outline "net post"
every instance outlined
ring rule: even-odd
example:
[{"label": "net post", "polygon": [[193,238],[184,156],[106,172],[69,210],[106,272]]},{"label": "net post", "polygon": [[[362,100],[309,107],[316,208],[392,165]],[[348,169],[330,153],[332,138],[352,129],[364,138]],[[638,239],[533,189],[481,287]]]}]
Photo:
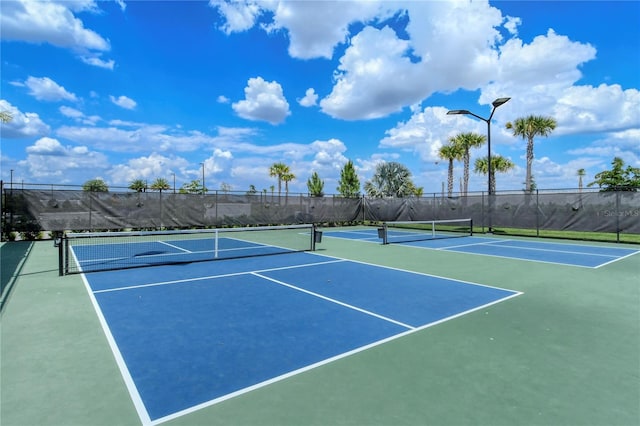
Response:
[{"label": "net post", "polygon": [[55,242],[57,246],[58,250],[58,268],[59,276],[63,276],[64,274],[64,252],[63,248],[64,234],[60,237],[56,237],[56,241]]},{"label": "net post", "polygon": [[471,217],[470,221],[469,226],[470,224],[470,236],[473,236],[473,220]]},{"label": "net post", "polygon": [[378,234],[379,238],[382,238],[382,244],[384,245],[388,244],[388,230],[387,223],[383,221],[382,227],[378,228]]},{"label": "net post", "polygon": [[63,232],[62,238],[62,242],[61,246],[64,245],[63,251],[64,265],[64,269],[63,274],[66,274],[65,275],[69,273],[69,241],[67,235]]},{"label": "net post", "polygon": [[315,251],[316,249],[316,237],[317,227],[315,223],[312,223],[311,238],[311,251]]},{"label": "net post", "polygon": [[216,258],[217,259],[219,255],[219,235],[217,227],[214,231],[214,258]]}]

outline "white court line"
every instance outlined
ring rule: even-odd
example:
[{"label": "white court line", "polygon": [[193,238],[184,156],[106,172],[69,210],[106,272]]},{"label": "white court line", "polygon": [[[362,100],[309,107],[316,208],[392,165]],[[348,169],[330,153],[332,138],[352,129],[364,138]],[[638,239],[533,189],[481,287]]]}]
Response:
[{"label": "white court line", "polygon": [[[236,397],[267,386],[308,371],[367,350],[387,343],[425,329],[438,325],[445,322],[491,306],[521,295],[524,293],[510,290],[514,293],[477,307],[472,308],[427,324],[417,327],[410,327],[408,330],[371,343],[365,345],[292,371],[239,390],[185,409],[171,414],[153,421],[151,425],[157,425],[198,411]],[[383,267],[383,266],[345,259],[339,259],[345,261]],[[275,281],[267,277],[258,275],[257,276]],[[396,270],[413,273],[414,272],[398,269]],[[284,285],[289,286],[288,284],[281,283]]]},{"label": "white court line", "polygon": [[626,258],[637,254],[640,253],[640,251],[635,251],[637,252],[630,253],[626,255],[619,258],[614,259],[608,262],[606,262],[602,264],[595,267],[595,269],[602,267]]},{"label": "white court line", "polygon": [[[596,253],[588,253],[581,251],[576,251],[553,249],[549,249],[530,247],[523,247],[505,245],[501,247],[525,250],[540,251],[544,252],[559,253],[571,254],[591,256],[595,256],[611,258],[617,258],[619,256]],[[518,240],[502,240],[502,242],[520,241]]]},{"label": "white court line", "polygon": [[238,276],[256,273],[261,273],[274,271],[300,268],[325,264],[337,263],[347,261],[337,259],[336,260],[320,262],[316,262],[304,264],[262,269],[253,271],[245,271],[199,277],[187,278],[178,280],[174,280],[135,285],[93,291],[95,294],[142,288],[169,285],[200,281],[234,276]]},{"label": "white court line", "polygon": [[403,327],[412,330],[416,328],[414,327],[403,323],[381,315],[375,313],[340,301],[296,286],[284,282],[258,273],[250,273],[253,275],[292,289],[299,291],[342,306],[383,320]]},{"label": "white court line", "polygon": [[188,253],[192,253],[192,251],[188,250],[183,248],[169,243],[164,241],[157,241],[158,243],[163,244],[181,251]]},{"label": "white court line", "polygon": [[[515,290],[509,289],[468,281],[451,278],[427,273],[410,270],[403,269],[395,267],[388,266],[362,261],[350,259],[344,259],[333,256],[330,256],[323,254],[310,253],[313,255],[327,257],[365,265],[381,268],[402,272],[429,277],[435,278],[467,284],[477,286],[495,289],[512,292],[515,292]],[[422,248],[421,246],[416,248]]]},{"label": "white court line", "polygon": [[86,278],[84,272],[81,276],[90,299],[98,318],[108,343],[114,356],[117,365],[120,371],[126,387],[129,393],[142,425],[149,425],[153,424],[152,422],[129,370],[112,333],[96,298]]},{"label": "white court line", "polygon": [[442,251],[452,249],[454,248],[467,247],[478,245],[485,245],[496,244],[504,242],[510,240],[490,240],[492,241],[481,242],[475,243],[461,244],[445,247],[434,248],[434,250],[440,250]]},{"label": "white court line", "polygon": [[[457,250],[454,248],[462,248],[465,246],[443,247],[437,248],[419,245],[409,245],[409,247],[426,250],[441,251],[447,251],[452,253],[456,253],[468,255],[474,255],[492,257],[496,258],[529,262],[549,264],[591,269],[596,269],[603,266],[617,261],[626,258],[627,256],[612,259],[611,261],[601,264],[595,266],[581,265],[573,263],[548,261],[518,257],[474,252],[470,252],[461,250]],[[572,254],[577,254],[585,256],[589,256],[590,254],[582,252],[576,252]],[[468,244],[471,245],[487,245],[492,243],[486,242],[488,243]],[[498,240],[498,242],[515,241],[520,241],[518,240]],[[509,246],[502,246],[506,248],[514,248]],[[563,251],[554,251],[558,253]],[[570,254],[573,252],[565,252]],[[603,257],[607,255],[599,255]],[[635,254],[634,252],[629,255]]]}]

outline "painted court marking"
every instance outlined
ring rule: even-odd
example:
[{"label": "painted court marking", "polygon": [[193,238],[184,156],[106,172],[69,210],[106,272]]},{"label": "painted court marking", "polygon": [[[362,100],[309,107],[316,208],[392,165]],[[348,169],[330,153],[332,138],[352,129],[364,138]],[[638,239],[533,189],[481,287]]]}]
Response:
[{"label": "painted court marking", "polygon": [[[473,236],[464,236],[453,238],[439,238],[399,243],[405,246],[429,250],[435,250],[519,260],[547,264],[562,265],[595,269],[600,268],[634,255],[640,252],[630,248],[593,245],[584,245],[558,242],[530,241],[510,239],[501,239]],[[369,242],[373,242],[374,238],[369,239],[353,238],[348,237],[350,233],[358,233],[358,231],[327,231],[326,236],[332,238],[341,238]],[[364,229],[363,233],[372,233],[377,231]],[[381,240],[375,237],[375,242],[381,245]],[[340,233],[345,236],[336,236]],[[519,252],[518,256],[513,252]],[[564,260],[558,260],[560,256]]]},{"label": "painted court marking", "polygon": [[[303,263],[284,266],[259,268],[253,267],[248,270],[202,276],[195,276],[163,281],[134,283],[114,288],[98,289],[94,290],[90,282],[95,276],[108,280],[111,273],[82,274],[82,277],[103,329],[141,421],[145,425],[156,425],[198,410],[203,408],[268,385],[311,369],[385,343],[422,329],[462,316],[469,313],[515,297],[523,293],[505,289],[433,276],[395,268],[389,268],[363,262],[358,262],[332,257],[324,256],[314,253],[303,253],[307,256],[299,259],[306,260],[309,256],[309,261]],[[304,294],[343,308],[389,323],[402,328],[387,337],[378,338],[327,358],[312,362],[304,366],[270,378],[266,380],[261,380],[251,385],[217,397],[187,406],[182,409],[163,415],[151,414],[142,395],[149,397],[149,387],[139,391],[138,384],[134,378],[139,372],[132,372],[125,361],[126,353],[133,349],[127,346],[120,348],[108,321],[114,314],[109,310],[115,301],[127,299],[101,299],[105,296],[120,293],[124,296],[128,291],[139,291],[140,289],[155,288],[154,292],[159,291],[164,292],[163,287],[202,282],[208,280],[227,279],[241,276],[250,276],[292,291],[297,293]],[[453,305],[447,309],[448,314],[431,321],[417,325],[408,324],[395,318],[338,298],[321,293],[314,289],[312,283],[307,282],[308,270],[317,277],[320,267],[334,268],[332,265],[340,265],[347,270],[353,269],[354,278],[363,277],[362,268],[381,268],[377,271],[388,270],[388,274],[394,271],[416,277],[421,276],[426,277],[423,285],[441,287],[442,284],[430,283],[429,278],[446,280],[456,286],[469,285],[473,288],[481,288],[494,289],[494,293],[473,293],[481,296],[477,301],[484,300],[489,302],[478,305],[468,304],[469,308],[458,310],[457,305]],[[309,288],[304,288],[297,284],[268,274],[277,272],[284,276],[296,270],[300,271],[300,274],[292,276]],[[136,279],[135,271],[130,271],[126,279]],[[189,305],[185,305],[185,316],[189,317]],[[364,296],[359,294],[353,295],[354,300],[359,300]],[[377,274],[376,269],[371,269],[370,273],[372,277]],[[169,268],[162,271],[165,276],[170,272]],[[171,294],[179,294],[177,286]],[[194,264],[193,274],[199,274]],[[185,272],[184,266],[175,270]],[[411,291],[409,286],[402,291]],[[117,333],[122,333],[121,329],[116,328]],[[299,361],[307,363],[306,358]],[[423,281],[416,281],[417,286]],[[284,318],[284,323],[291,321]],[[386,334],[381,329],[378,333]],[[118,315],[129,315],[125,312]],[[351,277],[348,275],[346,284]],[[367,285],[371,284],[367,278]],[[333,327],[328,323],[326,327]],[[353,288],[358,288],[359,283]],[[103,308],[108,309],[103,313]],[[180,334],[180,329],[175,331]],[[340,282],[334,285],[340,286]],[[421,291],[427,291],[426,287]],[[108,300],[112,301],[104,305]],[[154,309],[152,304],[149,308]],[[201,270],[206,271],[206,267]],[[159,305],[157,309],[162,309]]]}]

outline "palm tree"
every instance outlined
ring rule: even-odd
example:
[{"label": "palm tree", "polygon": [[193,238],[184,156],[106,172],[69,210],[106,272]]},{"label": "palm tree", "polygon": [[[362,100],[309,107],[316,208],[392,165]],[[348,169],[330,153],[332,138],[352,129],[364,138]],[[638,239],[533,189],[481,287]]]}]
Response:
[{"label": "palm tree", "polygon": [[414,195],[416,188],[411,178],[411,173],[407,167],[397,162],[382,162],[377,165],[373,178],[365,183],[364,189],[368,196],[380,198],[385,197],[406,197]]},{"label": "palm tree", "polygon": [[283,175],[290,173],[290,167],[284,163],[280,162],[276,162],[270,167],[269,172],[269,177],[276,177],[278,181],[278,195],[281,196],[281,184],[283,179]]},{"label": "palm tree", "polygon": [[139,192],[145,192],[147,188],[147,184],[145,180],[139,179],[134,179],[130,184],[128,188],[134,191]]},{"label": "palm tree", "polygon": [[[515,164],[510,160],[500,155],[491,155],[491,173],[492,175],[490,179],[491,183],[490,193],[495,194],[496,190],[495,177],[496,172],[504,173],[515,167]],[[479,173],[486,175],[488,171],[488,166],[487,157],[484,157],[476,159],[474,172]]]},{"label": "palm tree", "polygon": [[579,192],[582,192],[583,186],[583,177],[586,176],[586,172],[584,168],[580,168],[577,172],[577,175],[579,179],[578,182],[578,186]]},{"label": "palm tree", "polygon": [[162,178],[157,178],[151,185],[149,188],[152,190],[156,190],[161,191],[170,189],[171,187],[169,183],[166,179]]},{"label": "palm tree", "polygon": [[462,151],[463,167],[463,180],[461,192],[465,195],[468,193],[469,171],[470,165],[470,149],[482,146],[486,140],[486,136],[471,132],[459,134],[449,139],[450,144],[458,146]]},{"label": "palm tree", "polygon": [[453,192],[454,180],[454,168],[453,164],[454,160],[458,160],[463,156],[463,152],[460,146],[454,143],[450,143],[452,144],[442,146],[439,151],[440,158],[448,160],[448,175],[447,184],[448,196],[451,197]]},{"label": "palm tree", "polygon": [[556,127],[557,124],[554,118],[542,116],[531,115],[526,117],[517,119],[512,123],[507,121],[506,128],[513,130],[513,136],[520,136],[527,141],[526,157],[527,163],[525,186],[525,191],[531,191],[532,187],[532,166],[534,155],[534,140],[535,136],[542,136],[547,137]]},{"label": "palm tree", "polygon": [[296,177],[292,172],[288,171],[288,172],[282,174],[281,177],[281,179],[284,183],[285,181],[285,193],[287,196],[289,191],[288,187],[288,183],[296,178]]}]

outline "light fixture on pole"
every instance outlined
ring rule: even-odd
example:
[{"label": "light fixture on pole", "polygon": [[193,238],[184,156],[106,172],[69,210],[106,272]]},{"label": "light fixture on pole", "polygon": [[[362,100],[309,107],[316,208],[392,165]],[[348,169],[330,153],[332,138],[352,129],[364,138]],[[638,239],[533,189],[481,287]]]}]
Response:
[{"label": "light fixture on pole", "polygon": [[[488,147],[487,164],[488,184],[489,206],[489,212],[491,212],[491,209],[492,181],[491,146],[491,120],[497,108],[510,100],[512,98],[506,97],[495,99],[492,103],[493,108],[489,117],[488,118],[484,118],[474,113],[467,110],[451,110],[447,112],[447,115],[471,115],[487,123],[487,141]],[[489,232],[491,232],[491,222],[490,224],[491,215],[489,214]]]}]

